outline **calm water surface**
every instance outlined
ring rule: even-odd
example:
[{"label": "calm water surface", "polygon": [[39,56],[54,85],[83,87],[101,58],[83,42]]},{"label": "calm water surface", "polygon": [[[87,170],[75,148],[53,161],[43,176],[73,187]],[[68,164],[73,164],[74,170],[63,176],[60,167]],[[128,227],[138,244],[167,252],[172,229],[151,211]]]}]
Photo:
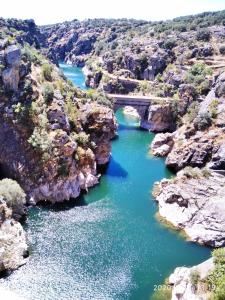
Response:
[{"label": "calm water surface", "polygon": [[[30,261],[5,280],[0,280],[2,284],[31,300],[72,300],[76,299],[89,300],[150,300],[155,285],[161,284],[174,268],[178,266],[197,264],[209,257],[210,253],[209,249],[190,243],[185,242],[178,234],[163,227],[155,218],[157,207],[151,195],[151,190],[154,182],[171,175],[165,167],[163,159],[152,157],[148,152],[149,144],[153,138],[153,134],[139,130],[134,121],[125,118],[119,110],[116,117],[120,125],[118,130],[119,138],[112,143],[112,158],[105,173],[101,179],[101,183],[73,204],[65,204],[60,207],[40,207],[32,208],[26,226],[32,251]],[[83,82],[81,69],[66,67],[65,74],[76,83],[75,78]]]}]

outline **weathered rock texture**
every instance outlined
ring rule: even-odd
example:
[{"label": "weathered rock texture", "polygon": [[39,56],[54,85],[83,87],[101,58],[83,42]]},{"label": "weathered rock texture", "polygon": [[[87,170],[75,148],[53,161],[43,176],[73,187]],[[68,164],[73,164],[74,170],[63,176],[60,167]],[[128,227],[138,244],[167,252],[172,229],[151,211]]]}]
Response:
[{"label": "weathered rock texture", "polygon": [[28,253],[27,250],[26,238],[25,233],[20,223],[12,219],[12,211],[7,206],[5,202],[1,200],[0,205],[0,272],[7,270],[14,270],[26,263],[27,259],[26,258]]},{"label": "weathered rock texture", "polygon": [[152,151],[153,155],[164,157],[165,156],[169,153],[172,148],[173,144],[173,133],[158,133],[154,138],[150,146]]},{"label": "weathered rock texture", "polygon": [[206,170],[202,171],[196,168],[195,169],[187,168],[177,174],[176,178],[168,180],[164,179],[160,182],[155,184],[154,194],[159,205],[159,214],[177,228],[184,231],[191,241],[196,242],[214,247],[217,247],[225,245],[225,177],[217,173]]},{"label": "weathered rock texture", "polygon": [[[213,258],[212,258],[196,266],[190,268],[186,267],[179,267],[175,269],[174,273],[170,275],[169,279],[169,283],[172,287],[172,296],[171,300],[206,300],[210,298],[210,295],[208,291],[207,284],[202,283],[207,279],[207,277],[214,268]],[[199,283],[193,284],[191,278],[192,274],[197,272],[199,279]]]},{"label": "weathered rock texture", "polygon": [[[86,94],[68,85],[55,66],[51,64],[34,49],[30,49],[28,54],[21,56],[21,47],[7,41],[0,49],[3,55],[3,71],[0,75],[0,80],[2,87],[0,102],[0,160],[1,170],[9,177],[17,180],[33,203],[43,200],[48,200],[52,202],[58,202],[78,197],[82,189],[86,189],[98,183],[97,164],[104,164],[108,162],[111,150],[110,139],[116,134],[116,121],[111,109],[87,98]],[[48,75],[44,75],[44,67],[48,69]],[[40,57],[35,60],[34,55]]]}]

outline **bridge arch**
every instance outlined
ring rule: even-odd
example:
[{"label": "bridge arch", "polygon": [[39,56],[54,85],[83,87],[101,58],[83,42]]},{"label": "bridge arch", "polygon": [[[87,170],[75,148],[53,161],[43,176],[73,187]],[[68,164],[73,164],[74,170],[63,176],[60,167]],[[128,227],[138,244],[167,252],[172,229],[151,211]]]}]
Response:
[{"label": "bridge arch", "polygon": [[110,94],[109,96],[114,99],[114,111],[117,111],[118,109],[123,108],[127,106],[133,107],[137,111],[140,116],[141,120],[148,119],[148,113],[150,104],[151,106],[151,101],[149,98],[141,96],[123,95],[118,95]]}]

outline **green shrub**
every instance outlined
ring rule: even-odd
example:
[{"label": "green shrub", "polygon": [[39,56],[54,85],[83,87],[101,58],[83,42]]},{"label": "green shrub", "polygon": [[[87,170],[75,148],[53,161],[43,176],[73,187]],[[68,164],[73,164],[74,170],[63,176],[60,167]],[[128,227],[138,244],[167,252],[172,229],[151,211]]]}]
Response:
[{"label": "green shrub", "polygon": [[196,270],[192,270],[194,271],[191,271],[190,275],[190,279],[192,286],[194,286],[196,288],[198,284],[200,277],[200,275],[198,271]]},{"label": "green shrub", "polygon": [[204,130],[209,127],[212,123],[211,117],[210,113],[206,112],[207,113],[202,113],[198,115],[194,121],[194,126],[199,130]]},{"label": "green shrub", "polygon": [[199,83],[196,88],[198,93],[201,95],[207,95],[210,90],[211,86],[210,81],[207,79],[204,80],[203,78],[203,81],[199,82]]},{"label": "green shrub", "polygon": [[46,130],[42,128],[36,127],[35,128],[32,135],[31,136],[28,140],[28,141],[33,147],[34,148],[44,153],[47,152],[47,153],[51,153],[52,151],[52,139]]},{"label": "green shrub", "polygon": [[40,64],[42,59],[41,55],[37,50],[33,48],[28,45],[25,45],[22,49],[22,58],[23,60],[33,62],[35,64]]},{"label": "green shrub", "polygon": [[67,177],[69,175],[69,171],[67,162],[65,161],[60,161],[59,167],[58,170],[58,175],[62,177]]},{"label": "green shrub", "polygon": [[209,106],[209,111],[211,115],[212,118],[216,118],[218,113],[218,106],[219,102],[218,99],[214,99]]},{"label": "green shrub", "polygon": [[187,112],[185,116],[185,119],[188,121],[186,122],[192,123],[197,116],[199,108],[199,103],[197,101],[193,101],[195,102],[192,102],[190,106],[188,108]]},{"label": "green shrub", "polygon": [[41,70],[43,78],[48,81],[52,81],[52,73],[53,69],[51,65],[47,63],[46,63],[42,65],[42,70]]},{"label": "green shrub", "polygon": [[200,29],[202,30],[197,31],[196,37],[198,41],[206,41],[206,42],[210,40],[211,36],[211,34],[209,30],[205,29]]},{"label": "green shrub", "polygon": [[171,50],[175,47],[176,47],[177,44],[176,39],[171,39],[173,38],[166,40],[163,45],[165,49],[167,49]]},{"label": "green shrub", "polygon": [[24,205],[26,202],[26,195],[22,188],[20,186],[16,181],[9,179],[8,180],[7,178],[0,181],[0,197],[3,197],[9,207],[12,207],[20,205]]},{"label": "green shrub", "polygon": [[191,67],[186,74],[185,78],[185,82],[191,84],[193,84],[199,94],[204,95],[208,93],[211,87],[211,83],[210,82],[207,78],[208,75],[212,75],[212,70],[209,68],[203,63],[197,63]]},{"label": "green shrub", "polygon": [[215,300],[224,300],[225,298],[225,248],[221,248],[213,251],[212,254],[214,261],[215,266],[214,270],[210,273],[208,277],[209,287],[211,287],[211,289],[212,295],[210,299]]},{"label": "green shrub", "polygon": [[87,91],[87,97],[101,105],[111,108],[112,108],[114,104],[114,100],[108,96],[107,95],[106,93],[102,91],[99,91],[91,89]]},{"label": "green shrub", "polygon": [[42,92],[43,97],[46,102],[47,103],[48,103],[53,100],[54,94],[54,90],[52,84],[47,83],[43,85]]},{"label": "green shrub", "polygon": [[194,168],[188,166],[184,168],[183,171],[183,175],[188,178],[192,178],[197,179],[201,178],[202,174],[200,169],[196,167]]},{"label": "green shrub", "polygon": [[84,132],[79,132],[81,133],[75,134],[74,133],[73,138],[79,145],[83,146],[87,146],[89,144],[90,136],[88,135]]}]

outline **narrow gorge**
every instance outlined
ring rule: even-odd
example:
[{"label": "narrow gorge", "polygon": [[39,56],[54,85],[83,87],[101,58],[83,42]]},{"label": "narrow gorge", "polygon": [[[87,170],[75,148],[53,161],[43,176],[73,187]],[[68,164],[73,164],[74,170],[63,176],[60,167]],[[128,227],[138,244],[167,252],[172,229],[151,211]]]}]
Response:
[{"label": "narrow gorge", "polygon": [[[225,11],[177,18],[169,21],[152,22],[122,19],[99,19],[67,22],[37,27],[33,20],[0,19],[0,169],[1,173],[0,188],[0,286],[28,300],[88,299],[117,300],[191,300],[225,300],[225,249],[225,233],[224,178],[225,155],[224,147],[225,135],[224,127],[225,107]],[[136,100],[133,106],[130,99]]]}]

